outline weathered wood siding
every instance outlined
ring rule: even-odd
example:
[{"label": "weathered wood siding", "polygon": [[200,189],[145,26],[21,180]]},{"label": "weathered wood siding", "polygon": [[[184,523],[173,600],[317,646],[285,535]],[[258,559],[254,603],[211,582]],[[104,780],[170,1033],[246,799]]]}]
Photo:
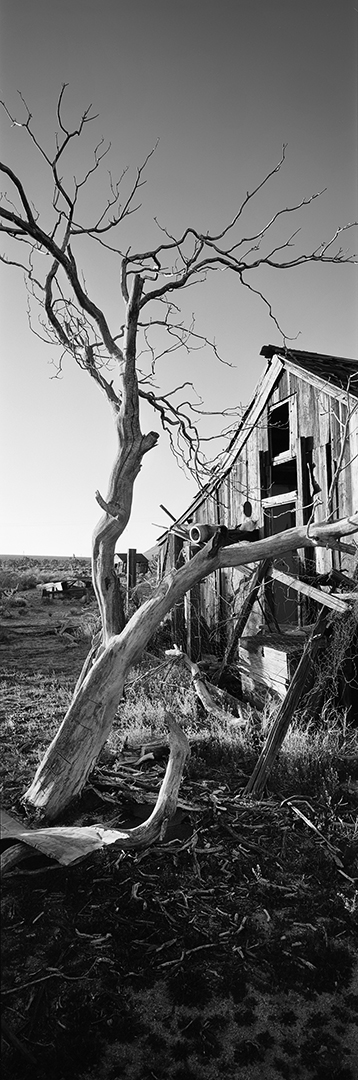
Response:
[{"label": "weathered wood siding", "polygon": [[[358,402],[356,397],[348,398],[346,393],[331,386],[322,387],[322,381],[288,364],[287,368],[275,369],[271,378],[271,389],[267,402],[261,407],[262,381],[254,407],[254,426],[250,429],[250,413],[247,418],[247,438],[243,427],[240,436],[240,450],[236,458],[234,448],[230,453],[230,464],[213,491],[197,504],[191,519],[192,523],[223,524],[232,529],[244,523],[243,506],[248,499],[252,506],[252,518],[263,535],[269,530],[270,511],[263,506],[262,499],[270,493],[262,489],[263,475],[270,476],[269,417],[271,408],[287,401],[290,419],[292,461],[296,459],[297,479],[296,523],[305,525],[313,514],[316,521],[326,520],[330,513],[329,501],[331,497],[333,517],[343,517],[358,509]],[[189,600],[195,603],[203,627],[201,644],[205,651],[222,651],[229,640],[248,588],[255,564],[222,570],[201,583],[197,595]],[[329,571],[332,567],[341,568],[351,575],[356,565],[356,557],[336,553],[318,547],[314,552],[302,552],[302,565],[322,573]],[[245,630],[245,636],[253,636],[265,624],[261,594],[259,600],[254,606]],[[174,565],[174,544],[171,538],[166,554],[162,554],[162,562],[167,570]],[[338,481],[332,493],[331,486],[338,462],[341,466]],[[314,496],[313,509],[312,480],[322,490]],[[281,485],[275,481],[275,496]]]}]

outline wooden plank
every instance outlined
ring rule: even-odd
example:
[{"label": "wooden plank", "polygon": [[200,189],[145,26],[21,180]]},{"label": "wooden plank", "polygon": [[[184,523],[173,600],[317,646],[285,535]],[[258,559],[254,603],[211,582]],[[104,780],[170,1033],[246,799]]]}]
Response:
[{"label": "wooden plank", "polygon": [[[314,523],[320,524],[327,521],[328,513],[328,486],[327,463],[327,455],[329,452],[329,444],[325,445],[314,446],[313,451],[313,463],[315,466],[315,478],[321,489],[321,491],[314,500]],[[317,573],[323,573],[328,572],[332,569],[333,563],[331,552],[325,547],[317,546],[315,550],[315,564]]]},{"label": "wooden plank", "polygon": [[355,402],[351,402],[350,405],[349,435],[350,457],[350,463],[349,467],[351,478],[351,490],[352,508],[357,507],[358,505],[358,409]]},{"label": "wooden plank", "polygon": [[306,437],[312,436],[312,432],[317,434],[318,428],[318,397],[316,389],[311,386],[311,384],[302,380],[297,380],[297,391],[299,406],[299,433],[302,437]]},{"label": "wooden plank", "polygon": [[270,675],[272,688],[276,690],[280,697],[284,698],[286,694],[288,686],[288,673],[287,654],[280,650],[276,650],[264,644],[262,652],[262,660],[263,670],[267,677]]},{"label": "wooden plank", "polygon": [[247,440],[253,428],[257,422],[274,387],[276,382],[280,375],[284,366],[281,360],[275,356],[268,370],[266,370],[261,380],[256,389],[254,398],[245,417],[245,421],[242,430],[238,432],[238,436],[227,456],[223,469],[225,473],[235,459]]},{"label": "wooden plank", "polygon": [[262,505],[264,509],[268,509],[272,507],[283,505],[287,503],[295,503],[297,499],[297,493],[296,489],[291,491],[287,492],[270,497],[262,499]]},{"label": "wooden plank", "polygon": [[[187,640],[187,652],[191,660],[195,661],[200,659],[201,645],[201,601],[200,582],[196,582],[188,592],[185,597],[185,609]],[[189,559],[193,558],[197,552],[197,548],[191,544],[189,546]]]},{"label": "wooden plank", "polygon": [[322,607],[300,661],[291,681],[288,691],[270,731],[268,737],[252,774],[244,791],[244,796],[253,795],[260,797],[266,784],[268,777],[287,732],[294,713],[302,696],[311,668],[312,661],[317,652],[321,642],[328,615],[327,611]]},{"label": "wooden plank", "polygon": [[250,501],[252,505],[252,520],[260,524],[259,520],[261,511],[260,500],[260,449],[259,430],[261,423],[265,423],[266,433],[266,441],[267,439],[267,423],[262,419],[259,424],[252,431],[248,441],[246,449],[247,465],[246,475],[243,479],[242,493],[240,501],[240,516],[237,522],[244,523],[243,512],[243,506],[246,499]]},{"label": "wooden plank", "polygon": [[289,411],[289,421],[290,445],[291,456],[295,457],[296,444],[298,436],[298,426],[297,403],[297,394],[291,394],[288,399]]},{"label": "wooden plank", "polygon": [[[338,429],[336,432],[336,446],[334,455],[340,464],[337,485],[337,499],[339,511],[338,516],[348,516],[352,506],[352,491],[350,461],[350,441],[348,428],[349,424],[348,407],[342,403],[339,407],[339,420]],[[355,465],[357,470],[357,461]]]},{"label": "wooden plank", "polygon": [[237,668],[241,676],[244,693],[252,693],[261,690],[265,691],[269,690],[274,692],[283,700],[286,695],[289,681],[287,653],[281,649],[277,650],[265,645],[255,651],[246,648],[246,638],[242,637],[239,644],[239,656],[237,664]]},{"label": "wooden plank", "polygon": [[354,603],[358,601],[358,592],[350,591],[352,592],[344,592],[340,593],[340,598],[343,600],[348,600],[354,602]]},{"label": "wooden plank", "polygon": [[273,567],[271,573],[271,577],[297,592],[308,596],[319,603],[324,605],[343,614],[349,610],[349,606],[342,600],[332,594],[325,593],[318,588],[309,585],[292,576],[285,573]]},{"label": "wooden plank", "polygon": [[303,369],[293,363],[291,360],[285,359],[285,364],[288,371],[294,375],[304,383],[307,383],[318,391],[322,392],[328,395],[330,397],[345,402],[347,401],[347,391],[341,388],[319,376]]},{"label": "wooden plank", "polygon": [[248,594],[244,602],[241,610],[231,639],[226,649],[222,664],[220,668],[219,677],[232,660],[240,638],[247,623],[250,614],[258,595],[261,584],[268,570],[270,564],[270,560],[264,560],[259,565],[253,577]]},{"label": "wooden plank", "polygon": [[322,445],[328,443],[330,440],[330,414],[331,406],[333,403],[331,398],[323,392],[319,392],[317,396],[318,408],[318,429],[316,433],[316,440],[317,444]]},{"label": "wooden plank", "polygon": [[[183,647],[185,640],[185,625],[184,602],[184,598],[180,598],[172,609],[171,613],[172,635],[173,640],[179,647]],[[174,534],[173,539],[173,565],[176,570],[180,564],[180,560],[183,546],[183,539]]]},{"label": "wooden plank", "polygon": [[[357,587],[357,581],[346,573],[333,569],[328,575],[324,575],[322,580],[318,579],[318,584],[334,584],[344,586],[348,590],[349,586],[354,591]],[[352,554],[357,553],[357,548],[353,548],[352,544]],[[348,545],[345,546],[347,549]]]},{"label": "wooden plank", "polygon": [[159,504],[161,509],[165,512],[170,519],[174,522],[174,525],[176,522],[176,518],[172,514],[163,504]]},{"label": "wooden plank", "polygon": [[163,578],[166,572],[169,551],[170,537],[169,533],[166,540],[164,544],[160,549],[160,580]]}]

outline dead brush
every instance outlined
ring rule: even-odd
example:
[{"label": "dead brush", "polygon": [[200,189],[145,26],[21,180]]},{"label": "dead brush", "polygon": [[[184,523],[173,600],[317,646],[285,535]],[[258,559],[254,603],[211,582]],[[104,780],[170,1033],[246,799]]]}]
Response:
[{"label": "dead brush", "polygon": [[329,624],[329,635],[316,657],[313,664],[312,686],[302,700],[301,714],[306,723],[318,725],[321,732],[329,725],[338,726],[341,733],[346,731],[347,711],[344,695],[346,688],[353,688],[358,695],[358,603],[342,618],[332,617]]},{"label": "dead brush", "polygon": [[78,638],[87,639],[92,642],[100,627],[100,621],[97,609],[95,610],[88,610],[83,613],[78,621],[76,629]]}]

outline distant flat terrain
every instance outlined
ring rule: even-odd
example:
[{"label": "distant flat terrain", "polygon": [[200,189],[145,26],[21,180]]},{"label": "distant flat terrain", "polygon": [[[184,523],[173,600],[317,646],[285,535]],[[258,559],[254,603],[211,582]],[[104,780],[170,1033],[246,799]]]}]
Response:
[{"label": "distant flat terrain", "polygon": [[90,559],[74,560],[67,557],[25,557],[11,555],[0,557],[0,668],[28,671],[64,672],[73,673],[75,679],[80,670],[90,645],[90,639],[96,617],[97,608],[95,600],[86,601],[60,596],[53,601],[47,601],[42,598],[41,584],[49,581],[70,580],[90,575]]}]

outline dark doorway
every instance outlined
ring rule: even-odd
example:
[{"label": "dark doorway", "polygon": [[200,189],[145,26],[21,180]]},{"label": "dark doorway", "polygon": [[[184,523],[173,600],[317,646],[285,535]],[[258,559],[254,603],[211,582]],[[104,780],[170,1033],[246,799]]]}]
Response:
[{"label": "dark doorway", "polygon": [[[295,591],[288,588],[283,584],[277,581],[271,581],[269,586],[270,594],[268,605],[279,627],[299,625],[299,596]],[[265,509],[265,535],[275,535],[295,527],[296,523],[296,502],[290,502],[284,503],[280,502]],[[274,560],[275,567],[285,573],[299,577],[299,560],[296,552],[287,552],[280,558]]]}]

